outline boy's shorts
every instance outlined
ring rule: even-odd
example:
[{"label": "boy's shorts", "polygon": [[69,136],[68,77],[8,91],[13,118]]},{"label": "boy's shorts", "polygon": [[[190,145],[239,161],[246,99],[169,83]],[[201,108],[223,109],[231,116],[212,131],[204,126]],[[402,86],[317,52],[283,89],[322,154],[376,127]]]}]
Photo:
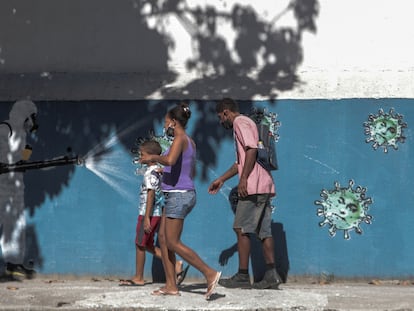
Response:
[{"label": "boy's shorts", "polygon": [[272,217],[272,210],[270,204],[270,194],[256,194],[254,195],[250,195],[244,198],[238,198],[238,200],[233,228],[237,229],[241,229],[242,233],[248,234],[255,233],[261,241],[266,238],[272,237],[271,227]]},{"label": "boy's shorts", "polygon": [[194,207],[196,203],[196,194],[194,190],[189,191],[181,192],[164,192],[164,201],[165,205],[164,206],[165,216],[169,218],[183,219],[191,212]]},{"label": "boy's shorts", "polygon": [[139,215],[137,220],[136,233],[136,237],[135,242],[137,246],[144,247],[148,249],[153,249],[154,247],[154,238],[157,231],[158,231],[161,220],[161,216],[154,216],[150,217],[150,222],[152,229],[151,233],[146,233],[144,230],[144,220],[145,216]]}]

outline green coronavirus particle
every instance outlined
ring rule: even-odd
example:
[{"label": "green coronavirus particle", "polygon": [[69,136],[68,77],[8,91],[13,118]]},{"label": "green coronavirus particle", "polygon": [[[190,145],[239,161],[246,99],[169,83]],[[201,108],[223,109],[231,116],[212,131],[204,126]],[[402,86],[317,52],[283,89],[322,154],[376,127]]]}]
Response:
[{"label": "green coronavirus particle", "polygon": [[367,214],[369,205],[372,204],[372,198],[365,198],[366,188],[358,186],[353,190],[354,180],[349,180],[349,187],[340,187],[338,182],[334,182],[335,188],[331,190],[322,189],[321,194],[322,200],[316,200],[315,204],[322,207],[317,209],[317,215],[325,219],[318,224],[320,226],[330,225],[329,233],[333,238],[338,230],[344,230],[344,239],[350,239],[349,231],[354,230],[357,234],[362,234],[361,223],[371,224],[372,216]]},{"label": "green coronavirus particle", "polygon": [[281,121],[277,120],[278,115],[275,113],[269,111],[265,108],[263,108],[253,107],[252,111],[249,115],[250,118],[254,120],[256,124],[262,124],[268,126],[269,130],[269,136],[276,142],[278,142],[279,138],[279,136],[278,131],[281,125]]},{"label": "green coronavirus particle", "polygon": [[398,149],[397,143],[399,142],[403,143],[405,141],[405,137],[403,135],[403,128],[406,128],[408,126],[402,120],[403,117],[399,114],[396,114],[391,107],[389,113],[385,113],[382,109],[379,110],[379,114],[377,115],[370,114],[368,120],[363,124],[365,128],[365,134],[370,136],[366,139],[366,143],[374,142],[372,146],[375,151],[378,147],[382,147],[384,152],[387,153],[388,151],[388,147],[391,146],[396,150]]}]

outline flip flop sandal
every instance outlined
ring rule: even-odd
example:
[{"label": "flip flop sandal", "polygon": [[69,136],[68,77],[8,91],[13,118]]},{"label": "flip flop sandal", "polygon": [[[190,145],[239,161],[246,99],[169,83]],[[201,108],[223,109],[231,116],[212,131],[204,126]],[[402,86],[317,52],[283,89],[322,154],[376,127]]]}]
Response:
[{"label": "flip flop sandal", "polygon": [[177,273],[177,285],[183,284],[182,283],[184,280],[188,271],[190,266],[188,264],[181,272]]},{"label": "flip flop sandal", "polygon": [[219,272],[217,272],[216,277],[213,282],[208,285],[207,291],[205,295],[205,299],[209,301],[214,292],[219,280],[221,276],[221,271]]},{"label": "flip flop sandal", "polygon": [[167,291],[163,289],[159,289],[152,292],[151,295],[156,296],[181,296],[181,293],[178,291]]},{"label": "flip flop sandal", "polygon": [[143,284],[137,283],[132,280],[120,280],[120,282],[119,286],[143,286],[146,284]]}]

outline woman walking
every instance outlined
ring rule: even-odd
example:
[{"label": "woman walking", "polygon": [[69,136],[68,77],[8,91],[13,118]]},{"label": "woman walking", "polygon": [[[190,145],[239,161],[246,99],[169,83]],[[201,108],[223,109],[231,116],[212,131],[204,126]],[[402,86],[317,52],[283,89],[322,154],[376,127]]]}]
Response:
[{"label": "woman walking", "polygon": [[221,273],[208,266],[198,255],[195,251],[182,243],[181,238],[185,217],[190,213],[196,203],[196,195],[194,183],[196,152],[196,146],[194,142],[186,133],[185,129],[191,114],[188,104],[182,103],[171,109],[166,113],[164,127],[167,135],[175,137],[171,146],[163,155],[146,155],[141,158],[142,161],[155,161],[165,166],[163,172],[162,184],[161,188],[164,193],[165,199],[165,203],[158,235],[159,239],[166,279],[165,286],[153,292],[152,295],[180,295],[176,282],[175,268],[176,254],[177,254],[203,274],[207,282],[207,291],[204,297],[209,300],[214,291],[220,277]]}]

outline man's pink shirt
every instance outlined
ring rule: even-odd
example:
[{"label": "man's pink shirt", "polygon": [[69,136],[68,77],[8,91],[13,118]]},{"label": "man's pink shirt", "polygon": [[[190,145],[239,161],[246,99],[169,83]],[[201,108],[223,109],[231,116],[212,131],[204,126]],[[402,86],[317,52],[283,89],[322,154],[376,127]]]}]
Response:
[{"label": "man's pink shirt", "polygon": [[[238,165],[238,173],[240,177],[241,175],[245,160],[246,153],[244,148],[257,148],[258,140],[259,138],[256,124],[248,116],[238,115],[233,122],[233,127],[238,157],[236,153],[236,161]],[[256,162],[254,167],[248,178],[247,185],[247,190],[249,195],[256,194],[262,194],[269,193],[275,196],[275,186],[271,174]]]}]

